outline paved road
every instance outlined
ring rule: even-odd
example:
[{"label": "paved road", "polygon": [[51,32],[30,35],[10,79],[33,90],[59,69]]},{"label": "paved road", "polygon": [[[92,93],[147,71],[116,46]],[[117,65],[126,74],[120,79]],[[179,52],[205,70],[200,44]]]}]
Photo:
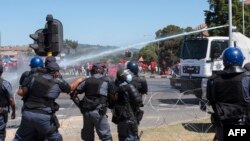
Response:
[{"label": "paved road", "polygon": [[[149,87],[149,94],[144,96],[144,107],[145,115],[141,125],[146,127],[153,126],[161,125],[163,123],[168,123],[176,122],[180,120],[185,120],[194,118],[207,116],[206,113],[199,110],[199,100],[196,99],[194,95],[183,95],[177,91],[171,88],[169,81],[169,79],[165,78],[147,78],[148,83]],[[76,107],[70,99],[69,101],[69,96],[65,94],[61,94],[61,95],[57,101],[60,105],[60,109],[57,113],[59,118],[67,118],[73,116],[79,116],[81,115],[79,111]],[[18,115],[16,120],[10,120],[10,127],[15,126],[11,123],[18,125],[18,121],[20,121],[20,109],[22,105],[22,101],[21,101],[19,96],[16,96],[17,106],[17,111]],[[75,78],[69,77],[65,79],[69,81]]]},{"label": "paved road", "polygon": [[[144,96],[144,105],[143,109],[145,112],[143,120],[141,122],[140,128],[155,127],[159,126],[163,124],[170,124],[182,121],[186,121],[206,117],[210,116],[204,112],[200,111],[199,106],[199,100],[193,95],[183,95],[177,91],[171,88],[170,83],[168,78],[147,78],[148,83],[149,87],[149,93]],[[69,98],[69,96],[65,94],[61,94],[61,95],[57,101],[60,105],[60,109],[57,113],[57,117],[58,116],[62,122],[73,122],[66,127],[73,130],[75,130],[77,134],[82,127],[82,120],[80,112],[77,108]],[[19,126],[20,120],[20,109],[22,105],[22,100],[21,102],[20,97],[16,96],[17,106],[17,119],[13,120],[9,120],[8,128],[14,129]],[[113,124],[111,124],[111,128],[113,132],[116,132],[116,126]],[[67,77],[65,80],[72,81],[73,77]],[[109,110],[108,115],[111,118],[111,114]],[[74,123],[73,121],[78,121],[81,123]],[[17,87],[16,83],[13,87]],[[16,76],[12,75],[13,79]],[[75,120],[74,117],[78,117]]]}]

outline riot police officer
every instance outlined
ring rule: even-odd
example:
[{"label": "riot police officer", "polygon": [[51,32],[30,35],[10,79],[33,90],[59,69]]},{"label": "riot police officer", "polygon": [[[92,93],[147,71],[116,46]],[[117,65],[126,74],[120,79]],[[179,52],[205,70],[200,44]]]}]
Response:
[{"label": "riot police officer", "polygon": [[90,77],[86,79],[76,88],[76,93],[79,94],[85,93],[85,95],[80,102],[79,106],[82,113],[83,114],[84,124],[83,128],[81,132],[81,138],[86,141],[93,141],[94,139],[94,127],[101,141],[111,141],[112,139],[110,128],[107,117],[106,113],[107,109],[107,97],[109,90],[109,86],[107,81],[105,80],[103,75],[104,71],[103,65],[99,63],[97,63],[92,66],[91,73],[91,77]]},{"label": "riot police officer", "polygon": [[[139,71],[139,67],[137,63],[138,62],[133,61],[129,61],[127,65],[127,69],[128,69],[133,73],[133,77],[131,82],[129,83],[131,84],[137,89],[141,96],[142,97],[145,93],[146,95],[148,91],[148,87],[147,82],[145,78],[139,77],[138,73]],[[137,115],[138,114],[136,117],[137,117],[138,125],[142,119],[144,112],[144,111],[139,108],[138,109]],[[143,107],[143,103],[142,103],[140,107]]]},{"label": "riot police officer", "polygon": [[[44,65],[43,60],[42,58],[38,56],[34,56],[30,61],[29,67],[30,65],[30,71],[26,71],[23,73],[22,74],[19,81],[19,88],[17,92],[18,95],[22,97],[23,102],[25,102],[28,96],[28,94],[25,95],[25,94],[27,91],[26,86],[29,82],[29,81],[33,75],[43,74],[47,71],[44,69]],[[37,141],[43,141],[44,139],[44,138],[41,134],[41,136],[36,133],[33,138]],[[23,107],[22,108],[23,110]]]},{"label": "riot police officer", "polygon": [[246,114],[250,112],[246,109],[248,109],[250,100],[249,90],[250,84],[250,77],[249,72],[246,72],[242,67],[243,62],[244,60],[244,56],[239,48],[230,47],[225,49],[223,53],[223,58],[224,70],[210,77],[207,84],[207,97],[214,111],[211,117],[212,121],[216,128],[216,136],[219,141],[224,141],[223,133],[224,135],[224,127],[228,125],[233,125],[248,124],[246,120],[250,117]]},{"label": "riot police officer", "polygon": [[59,124],[55,112],[59,109],[59,105],[55,101],[58,97],[61,92],[70,93],[72,86],[70,85],[60,77],[59,69],[59,65],[55,62],[50,62],[46,68],[46,73],[37,75],[31,78],[31,79],[26,87],[27,87],[28,98],[27,98],[23,109],[21,123],[16,133],[14,141],[23,140],[34,140],[34,134],[37,133],[41,135],[48,140],[52,140],[61,141],[62,137],[58,130]]},{"label": "riot police officer", "polygon": [[127,69],[120,69],[117,73],[117,78],[116,82],[120,82],[116,84],[118,84],[118,96],[117,101],[113,109],[113,113],[112,122],[113,122],[118,125],[117,126],[119,141],[129,141],[127,140],[135,141],[139,140],[138,133],[138,126],[137,115],[138,109],[140,106],[142,102],[142,98],[141,96],[135,87],[131,84],[130,83],[132,80],[132,76],[131,72]]},{"label": "riot police officer", "polygon": [[12,91],[12,87],[10,83],[2,78],[3,68],[3,67],[0,63],[0,141],[4,141],[6,136],[6,126],[8,119],[9,106],[11,106],[12,111],[11,115],[11,119],[14,119],[16,115],[15,112],[15,106],[14,95]]},{"label": "riot police officer", "polygon": [[26,71],[23,73],[22,74],[19,81],[19,88],[17,92],[18,95],[24,98],[22,99],[25,100],[25,97],[22,96],[24,90],[25,92],[25,84],[26,86],[30,78],[28,78],[33,76],[30,76],[36,73],[44,73],[47,71],[44,68],[44,64],[42,58],[38,56],[34,56],[31,60],[29,65],[30,67],[30,71]]}]

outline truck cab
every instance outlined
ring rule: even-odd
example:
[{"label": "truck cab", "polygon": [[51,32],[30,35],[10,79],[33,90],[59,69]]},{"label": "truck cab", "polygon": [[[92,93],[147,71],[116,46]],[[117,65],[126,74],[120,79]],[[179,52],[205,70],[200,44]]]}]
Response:
[{"label": "truck cab", "polygon": [[201,98],[202,94],[201,83],[202,85],[202,78],[206,78],[210,76],[211,76],[213,71],[219,71],[223,69],[223,65],[222,60],[220,57],[224,49],[228,47],[228,37],[221,37],[215,36],[217,37],[196,37],[186,38],[184,41],[181,52],[180,61],[181,66],[180,69],[180,73],[178,78],[171,78],[170,80],[173,87],[178,89],[182,92],[189,94],[190,93],[194,93],[197,97]]},{"label": "truck cab", "polygon": [[[223,52],[229,45],[229,37],[215,36],[209,37],[193,37],[185,39],[183,44],[180,59],[180,64],[181,64],[179,76],[170,78],[170,82],[171,86],[179,90],[185,94],[194,94],[197,98],[204,99],[206,98],[206,84],[208,79],[212,74],[217,72],[223,70],[224,68],[222,57]],[[233,32],[233,38],[234,46],[241,49],[245,58],[243,65],[250,60],[250,39],[242,34],[238,32]]]}]

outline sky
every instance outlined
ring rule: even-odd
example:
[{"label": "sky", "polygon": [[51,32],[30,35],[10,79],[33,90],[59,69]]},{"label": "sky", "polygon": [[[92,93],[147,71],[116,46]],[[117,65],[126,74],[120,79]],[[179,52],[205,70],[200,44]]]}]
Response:
[{"label": "sky", "polygon": [[1,46],[25,45],[32,44],[33,40],[28,35],[35,33],[35,31],[44,27],[46,23],[46,17],[48,14],[52,14],[54,19],[58,19],[63,25],[64,39],[69,39],[77,41],[82,44],[101,45],[126,46],[153,39],[155,38],[155,32],[171,24],[184,28],[189,26],[194,28],[205,21],[204,10],[208,10],[209,6],[207,0],[125,0],[121,1],[117,0],[38,0],[0,0],[0,22]]}]

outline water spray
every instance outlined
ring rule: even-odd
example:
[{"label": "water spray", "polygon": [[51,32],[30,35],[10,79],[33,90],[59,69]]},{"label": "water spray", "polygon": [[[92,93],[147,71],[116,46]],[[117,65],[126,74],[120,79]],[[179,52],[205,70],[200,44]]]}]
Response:
[{"label": "water spray", "polygon": [[140,48],[144,45],[151,43],[160,42],[158,41],[168,40],[174,38],[180,37],[197,33],[205,31],[217,29],[226,27],[229,25],[220,25],[222,26],[211,27],[189,32],[185,32],[183,33],[170,36],[160,38],[148,41],[142,42],[127,46],[116,48],[118,49],[110,50],[106,51],[92,55],[88,55],[79,57],[73,60],[70,60],[66,62],[62,62],[59,64],[63,67],[70,65],[75,64],[80,61],[87,60],[95,58],[102,56],[104,56],[117,52],[124,51],[122,50],[131,48],[140,47]]}]

